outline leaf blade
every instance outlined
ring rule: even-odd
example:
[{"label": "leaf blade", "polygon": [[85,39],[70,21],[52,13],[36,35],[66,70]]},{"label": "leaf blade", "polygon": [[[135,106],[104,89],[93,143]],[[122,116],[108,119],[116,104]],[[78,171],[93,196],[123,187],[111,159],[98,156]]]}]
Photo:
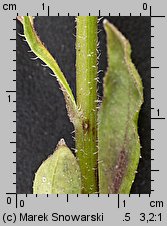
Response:
[{"label": "leaf blade", "polygon": [[80,171],[78,163],[76,159],[70,150],[65,144],[63,138],[59,143],[55,152],[46,160],[42,163],[37,172],[35,176],[33,187],[33,194],[77,194],[81,193],[81,178]]},{"label": "leaf blade", "polygon": [[23,25],[25,38],[30,48],[38,58],[39,58],[52,70],[58,81],[65,98],[67,110],[68,110],[68,114],[70,119],[74,124],[77,119],[78,113],[78,111],[77,106],[71,89],[64,75],[56,61],[49,52],[39,38],[34,28],[33,21],[33,17],[29,16],[25,16],[21,17],[18,17],[18,21],[19,19]]},{"label": "leaf blade", "polygon": [[99,142],[99,181],[100,193],[129,193],[137,168],[140,156],[140,143],[137,130],[137,124],[138,116],[143,99],[143,89],[141,79],[130,58],[131,49],[128,40],[112,25],[105,19],[104,26],[107,37],[108,67],[104,80],[104,95],[102,104],[98,114],[99,126],[98,130]]}]

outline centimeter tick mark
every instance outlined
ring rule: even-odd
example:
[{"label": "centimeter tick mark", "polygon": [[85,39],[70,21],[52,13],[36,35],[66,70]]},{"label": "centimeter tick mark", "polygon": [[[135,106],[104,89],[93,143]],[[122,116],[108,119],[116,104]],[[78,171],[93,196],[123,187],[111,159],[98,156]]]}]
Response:
[{"label": "centimeter tick mark", "polygon": [[153,120],[165,120],[165,117],[156,117],[154,118],[150,118]]},{"label": "centimeter tick mark", "polygon": [[118,201],[117,199],[118,207],[119,209],[120,207],[120,195],[118,193],[117,197]]},{"label": "centimeter tick mark", "polygon": [[50,16],[50,7],[48,5],[48,16]]},{"label": "centimeter tick mark", "polygon": [[11,93],[12,91],[12,93],[17,91],[13,90],[9,90],[11,91],[6,91],[7,93]]}]

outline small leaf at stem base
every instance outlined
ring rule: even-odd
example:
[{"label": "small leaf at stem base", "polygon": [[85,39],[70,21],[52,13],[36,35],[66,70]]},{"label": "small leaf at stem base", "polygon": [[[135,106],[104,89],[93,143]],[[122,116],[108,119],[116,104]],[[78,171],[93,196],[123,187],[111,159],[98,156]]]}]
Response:
[{"label": "small leaf at stem base", "polygon": [[81,192],[81,178],[79,166],[77,161],[75,157],[70,150],[66,145],[63,138],[59,142],[55,151],[47,160],[45,160],[39,168],[35,176],[35,178],[33,186],[33,193],[36,194],[80,194]]}]

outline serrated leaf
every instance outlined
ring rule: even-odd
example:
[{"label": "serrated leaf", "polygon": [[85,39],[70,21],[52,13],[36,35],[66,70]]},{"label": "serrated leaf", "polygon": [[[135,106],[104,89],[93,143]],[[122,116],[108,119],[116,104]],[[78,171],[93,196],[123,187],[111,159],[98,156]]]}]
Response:
[{"label": "serrated leaf", "polygon": [[45,160],[39,168],[35,176],[35,178],[33,186],[33,194],[77,194],[81,193],[81,178],[79,166],[77,161],[75,157],[70,150],[66,145],[63,139],[61,139],[54,153],[46,160]]},{"label": "serrated leaf", "polygon": [[99,139],[99,183],[100,193],[122,193],[129,194],[135,175],[137,169],[140,156],[140,143],[137,128],[138,130],[138,116],[143,100],[143,89],[141,79],[130,58],[131,48],[127,39],[119,32],[115,26],[111,24],[106,20],[104,20],[104,27],[106,32],[107,38],[108,68],[104,80],[104,95],[98,117],[99,123],[98,133]]}]

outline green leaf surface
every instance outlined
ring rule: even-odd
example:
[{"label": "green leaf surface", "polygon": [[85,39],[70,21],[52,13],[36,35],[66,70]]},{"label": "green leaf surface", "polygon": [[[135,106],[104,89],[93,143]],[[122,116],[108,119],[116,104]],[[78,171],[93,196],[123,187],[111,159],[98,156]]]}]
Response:
[{"label": "green leaf surface", "polygon": [[65,77],[56,61],[49,52],[39,38],[34,28],[33,21],[33,17],[29,16],[20,17],[20,16],[16,18],[23,24],[25,38],[30,48],[36,56],[42,60],[53,72],[57,79],[64,95],[65,101],[66,101],[66,105],[68,112],[69,117],[72,122],[75,123],[75,122],[78,112],[75,100],[71,89]]},{"label": "green leaf surface", "polygon": [[35,176],[35,178],[33,186],[33,193],[36,194],[80,194],[81,192],[81,178],[79,166],[77,161],[75,157],[70,150],[66,145],[63,139],[61,139],[58,144],[57,148],[53,154],[46,160],[42,163],[37,172]]},{"label": "green leaf surface", "polygon": [[140,143],[138,133],[138,116],[143,100],[143,89],[141,79],[130,58],[131,52],[131,48],[127,39],[111,24],[106,20],[104,20],[104,27],[106,32],[107,38],[108,68],[104,80],[104,97],[100,108],[98,117],[99,125],[98,131],[99,141],[99,153],[98,157],[99,165],[98,163],[99,171],[99,185],[100,193],[120,193],[129,194],[132,184],[134,180],[140,156]]}]

